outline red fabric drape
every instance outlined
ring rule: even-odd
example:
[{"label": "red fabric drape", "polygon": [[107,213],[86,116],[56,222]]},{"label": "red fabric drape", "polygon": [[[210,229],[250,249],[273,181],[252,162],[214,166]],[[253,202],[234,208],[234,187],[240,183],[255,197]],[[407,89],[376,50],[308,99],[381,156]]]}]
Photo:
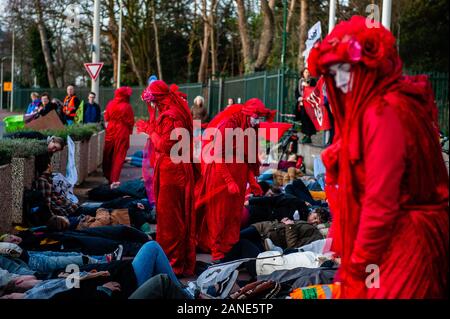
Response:
[{"label": "red fabric drape", "polygon": [[[215,129],[220,133],[208,141],[203,141],[203,154],[212,140],[221,143],[222,147],[221,153],[214,149],[215,156],[222,159],[222,163],[213,162],[209,163],[202,162],[202,177],[196,186],[198,241],[199,247],[205,251],[211,251],[213,261],[222,259],[225,255],[239,239],[241,221],[244,204],[247,182],[256,187],[255,175],[259,174],[259,163],[248,163],[247,142],[244,148],[244,163],[238,163],[236,159],[236,140],[232,146],[234,156],[231,163],[225,163],[226,144],[226,129],[233,129],[240,128],[245,131],[249,126],[249,116],[265,116],[270,122],[273,118],[274,113],[265,107],[259,99],[251,99],[243,105],[238,104],[230,106],[216,116],[209,124],[207,128]],[[220,141],[214,140],[220,137]]]},{"label": "red fabric drape", "polygon": [[147,152],[151,152],[150,161],[153,168],[153,190],[157,215],[157,240],[166,254],[176,275],[193,275],[196,261],[195,240],[194,187],[195,182],[194,175],[194,168],[192,161],[187,163],[174,163],[169,155],[173,145],[179,141],[169,139],[172,131],[178,128],[187,129],[190,134],[192,151],[192,117],[184,96],[174,84],[169,88],[164,81],[153,81],[144,92],[142,96],[147,103],[154,102],[159,112],[157,119],[153,109],[149,105],[150,119],[148,123],[138,123],[139,130],[147,133],[151,141],[147,143]]},{"label": "red fabric drape", "polygon": [[108,124],[106,129],[105,142],[103,156],[103,173],[110,183],[119,181],[121,171],[129,146],[129,136],[133,133],[134,119],[134,115],[133,110],[129,102],[132,93],[132,89],[128,87],[121,87],[115,91],[115,98],[109,102],[104,113],[104,119]]},{"label": "red fabric drape", "polygon": [[[350,21],[339,24],[327,38],[312,50],[308,64],[313,73],[324,75],[331,108],[336,122],[336,135],[332,145],[322,153],[322,158],[327,169],[326,180],[326,191],[333,217],[333,221],[329,236],[333,239],[332,249],[341,257],[342,261],[336,280],[342,282],[342,298],[442,298],[447,295],[448,247],[448,177],[440,149],[437,122],[437,109],[429,81],[425,76],[402,77],[402,64],[395,48],[395,40],[391,33],[382,27],[371,29],[365,27],[365,17],[353,17]],[[345,95],[336,89],[333,78],[328,74],[327,68],[333,63],[348,63],[352,64],[351,91]],[[366,270],[366,265],[376,265],[379,270],[379,287],[368,287],[365,282],[369,274]]]}]

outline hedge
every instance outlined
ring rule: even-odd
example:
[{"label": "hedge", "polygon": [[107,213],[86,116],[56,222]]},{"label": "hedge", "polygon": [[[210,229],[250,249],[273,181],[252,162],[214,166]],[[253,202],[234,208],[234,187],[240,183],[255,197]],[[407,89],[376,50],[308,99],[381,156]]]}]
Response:
[{"label": "hedge", "polygon": [[[45,135],[50,136],[58,136],[63,138],[66,140],[68,135],[71,135],[72,140],[77,141],[89,140],[91,136],[97,132],[101,131],[103,128],[101,124],[91,123],[93,124],[78,124],[67,126],[61,130],[40,130],[39,132]],[[24,128],[19,130],[14,131],[13,133],[22,132],[28,132],[33,131],[32,129]]]},{"label": "hedge", "polygon": [[[21,139],[0,139],[0,166],[9,163],[13,157],[22,157],[26,158],[31,156],[35,156],[47,153],[47,145],[46,141],[42,141],[30,139]],[[62,130],[42,130],[38,132],[48,136],[58,136],[63,138],[66,140],[68,135],[71,135],[72,140],[77,141],[89,140],[92,135],[102,130],[103,128],[101,124],[77,124],[69,126]],[[23,128],[12,133],[23,132],[29,132],[33,129]]]},{"label": "hedge", "polygon": [[16,157],[21,158],[28,158],[28,157],[41,155],[47,153],[47,145],[46,141],[37,140],[31,139],[0,139],[0,165],[2,165],[10,163],[12,158]]}]

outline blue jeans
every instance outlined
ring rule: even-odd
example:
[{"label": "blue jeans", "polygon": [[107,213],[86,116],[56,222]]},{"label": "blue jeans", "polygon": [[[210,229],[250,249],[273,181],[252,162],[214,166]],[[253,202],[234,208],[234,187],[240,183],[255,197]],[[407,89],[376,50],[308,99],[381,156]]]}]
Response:
[{"label": "blue jeans", "polygon": [[168,259],[159,244],[155,241],[151,241],[144,244],[139,251],[133,261],[132,264],[137,280],[138,288],[149,279],[154,276],[160,274],[167,274],[172,281],[178,285],[180,285],[178,279],[174,273]]},{"label": "blue jeans", "polygon": [[[58,252],[46,251],[42,252],[32,251],[28,251],[29,258],[28,263],[29,266],[32,270],[43,273],[49,273],[55,270],[63,269],[69,265],[74,264],[80,266],[84,265],[83,256],[81,253],[73,252]],[[99,263],[106,262],[106,258],[103,256],[89,256],[90,258],[98,261]]]}]

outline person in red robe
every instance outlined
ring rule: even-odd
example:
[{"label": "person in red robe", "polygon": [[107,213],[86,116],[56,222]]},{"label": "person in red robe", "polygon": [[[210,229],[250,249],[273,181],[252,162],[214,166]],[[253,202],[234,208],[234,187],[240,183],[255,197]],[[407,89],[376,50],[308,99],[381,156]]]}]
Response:
[{"label": "person in red robe", "polygon": [[119,182],[122,167],[125,160],[128,149],[129,149],[130,137],[133,131],[134,123],[134,115],[132,107],[130,103],[130,97],[132,93],[132,89],[129,87],[120,87],[115,92],[114,98],[109,102],[104,113],[104,118],[107,123],[103,156],[103,171],[104,175],[108,180],[110,184]]},{"label": "person in red robe", "polygon": [[335,280],[341,284],[343,298],[448,298],[448,253],[449,233],[448,176],[442,156],[439,141],[437,109],[429,79],[425,76],[402,76],[402,63],[396,49],[395,37],[382,26],[368,29],[365,17],[354,16],[351,20],[339,24],[322,42],[315,45],[309,56],[308,65],[313,75],[324,75],[337,131],[335,141],[321,154],[326,168],[326,192],[333,218],[330,234],[332,241],[331,251],[336,253],[342,262]]},{"label": "person in red robe", "polygon": [[[221,164],[217,160],[206,162],[202,159],[202,177],[197,184],[196,189],[198,231],[198,245],[201,250],[211,252],[213,261],[219,261],[226,254],[239,239],[241,221],[247,185],[248,182],[254,194],[263,194],[254,177],[259,175],[259,164],[256,157],[256,163],[249,163],[248,141],[245,141],[243,161],[237,161],[236,140],[233,141],[232,149],[234,156],[231,161],[225,162],[226,155],[230,150],[230,145],[226,145],[226,129],[234,129],[239,128],[244,131],[252,127],[256,129],[261,118],[265,117],[266,121],[272,121],[275,112],[267,109],[259,99],[249,99],[245,104],[236,104],[229,106],[212,120],[206,129],[215,129],[220,135],[220,140],[213,143],[221,142],[222,148],[221,152],[214,148],[214,157],[223,159]],[[207,154],[204,149],[213,144],[203,142],[202,158]],[[251,150],[257,154],[257,149]]]},{"label": "person in red robe", "polygon": [[[164,81],[155,80],[143,92],[142,99],[147,103],[150,115],[150,121],[137,123],[138,132],[144,132],[150,137],[147,146],[150,152],[150,162],[153,169],[153,194],[155,202],[157,215],[157,240],[166,254],[175,273],[181,276],[190,276],[194,274],[196,260],[195,241],[194,188],[195,184],[194,177],[194,166],[192,162],[192,156],[193,146],[192,142],[193,122],[192,116],[186,100],[186,95],[179,91],[176,85],[168,86]],[[179,140],[170,140],[171,133],[177,129],[183,129],[189,131],[189,160],[178,163],[171,158],[171,151],[173,147]]]}]

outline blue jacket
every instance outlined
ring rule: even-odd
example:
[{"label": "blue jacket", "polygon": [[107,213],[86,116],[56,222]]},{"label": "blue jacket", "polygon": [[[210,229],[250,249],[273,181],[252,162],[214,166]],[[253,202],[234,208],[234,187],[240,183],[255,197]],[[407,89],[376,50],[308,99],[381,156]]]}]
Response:
[{"label": "blue jacket", "polygon": [[86,123],[96,123],[100,122],[101,118],[101,111],[99,105],[96,103],[93,104],[87,103],[84,106],[84,115],[83,122]]}]

